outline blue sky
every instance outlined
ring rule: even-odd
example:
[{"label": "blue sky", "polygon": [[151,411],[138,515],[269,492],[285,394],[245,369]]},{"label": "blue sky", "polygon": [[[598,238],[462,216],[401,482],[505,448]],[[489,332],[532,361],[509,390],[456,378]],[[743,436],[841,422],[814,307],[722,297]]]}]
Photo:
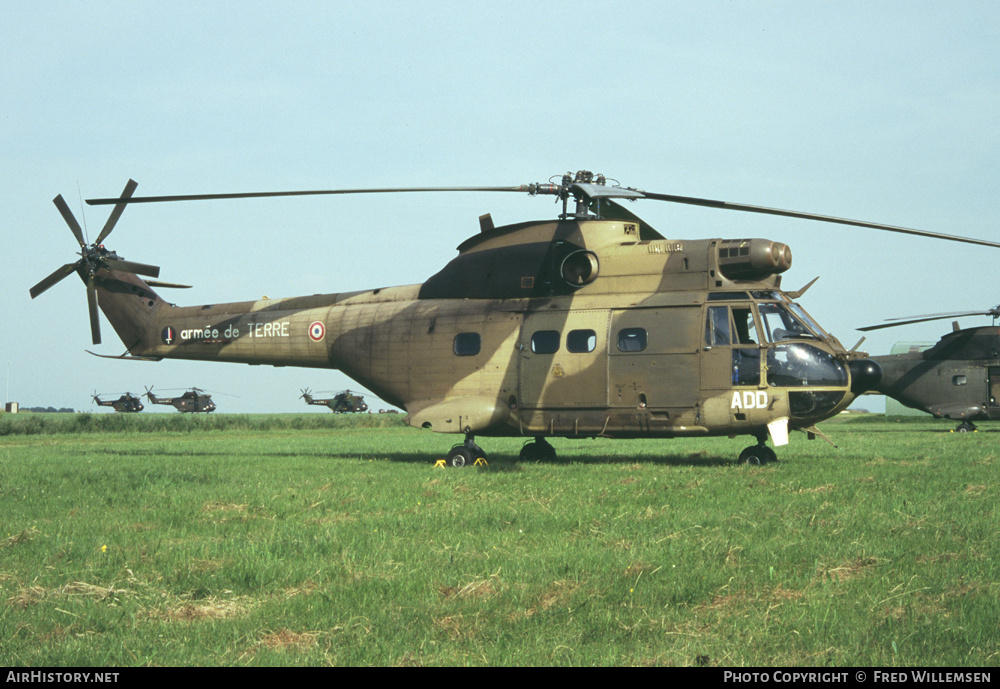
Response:
[{"label": "blue sky", "polygon": [[[107,218],[107,209],[83,207],[79,199],[117,195],[130,177],[138,181],[137,195],[379,186],[510,185],[541,181],[570,170],[589,169],[642,189],[862,219],[994,240],[1000,187],[1000,5],[989,2],[680,2],[562,3],[494,2],[82,3],[8,0],[0,11],[0,196],[3,230],[0,360],[10,398],[26,406],[90,408],[90,393],[197,386],[234,395],[218,398],[221,412],[305,411],[298,390],[358,388],[338,372],[191,362],[118,362],[92,357],[84,286],[71,277],[32,301],[27,289],[74,256],[76,244],[51,201],[61,193],[93,238]],[[490,211],[498,224],[553,217],[557,209],[550,198],[489,194],[430,194],[206,202],[128,207],[107,244],[128,259],[162,266],[161,279],[195,285],[163,296],[186,305],[420,283],[455,255],[455,246],[478,230],[477,216]],[[793,220],[647,202],[630,207],[669,238],[764,237],[790,244],[794,259],[783,285],[792,290],[821,275],[800,303],[849,348],[861,337],[855,328],[896,316],[987,308],[1000,302],[994,272],[999,250]],[[862,349],[885,354],[896,341],[934,341],[951,326],[946,321],[871,333]],[[102,354],[124,350],[104,320]]]}]

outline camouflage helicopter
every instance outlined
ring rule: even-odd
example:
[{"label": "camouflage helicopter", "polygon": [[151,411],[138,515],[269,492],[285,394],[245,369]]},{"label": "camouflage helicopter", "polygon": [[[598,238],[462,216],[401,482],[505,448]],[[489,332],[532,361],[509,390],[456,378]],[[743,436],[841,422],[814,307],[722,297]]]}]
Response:
[{"label": "camouflage helicopter", "polygon": [[[338,369],[381,398],[405,410],[409,426],[465,436],[447,455],[448,464],[459,467],[485,455],[475,436],[528,437],[521,459],[547,459],[556,455],[547,437],[667,438],[750,435],[756,441],[739,454],[739,462],[763,463],[777,459],[774,446],[787,444],[790,429],[817,436],[816,424],[837,414],[881,379],[878,364],[829,335],[796,301],[806,290],[782,291],[781,276],[791,265],[790,247],[767,239],[667,239],[619,202],[646,199],[830,222],[999,247],[993,242],[800,212],[640,191],[583,171],[538,183],[504,187],[445,187],[358,189],[133,197],[136,182],[130,180],[119,197],[87,200],[88,204],[115,207],[96,243],[88,245],[61,195],[53,200],[81,247],[81,260],[58,269],[29,290],[33,298],[75,271],[87,286],[93,342],[100,342],[98,304],[127,348],[121,359],[189,359]],[[125,261],[101,245],[129,203],[331,194],[404,192],[507,192],[557,196],[563,212],[555,219],[495,227],[490,215],[480,216],[480,232],[458,245],[459,255],[422,284],[307,296],[182,307],[165,302],[140,275],[158,277],[157,267]]]},{"label": "camouflage helicopter", "polygon": [[144,407],[139,397],[129,392],[123,393],[117,400],[101,400],[99,395],[95,392],[93,396],[94,403],[100,406],[109,406],[113,408],[115,412],[128,413],[137,413],[142,411]]},{"label": "camouflage helicopter", "polygon": [[193,413],[202,412],[209,413],[215,411],[217,407],[210,394],[198,388],[192,388],[178,397],[168,398],[161,398],[153,394],[151,388],[147,388],[146,396],[152,404],[173,406],[182,413]]},{"label": "camouflage helicopter", "polygon": [[863,332],[942,319],[986,315],[992,316],[994,325],[960,329],[957,321],[953,321],[953,331],[941,337],[935,345],[927,349],[872,357],[882,367],[883,377],[874,390],[907,406],[932,414],[936,418],[946,418],[960,421],[955,431],[967,432],[976,430],[975,421],[1000,419],[1000,331],[995,322],[1000,315],[1000,306],[984,311],[971,311],[889,319],[883,324],[857,328]]},{"label": "camouflage helicopter", "polygon": [[315,405],[326,406],[331,409],[334,413],[351,413],[355,412],[360,413],[368,411],[368,404],[364,402],[363,396],[354,394],[351,390],[347,390],[337,393],[333,398],[319,399],[313,398],[309,389],[303,389],[301,397],[305,400],[308,405]]}]

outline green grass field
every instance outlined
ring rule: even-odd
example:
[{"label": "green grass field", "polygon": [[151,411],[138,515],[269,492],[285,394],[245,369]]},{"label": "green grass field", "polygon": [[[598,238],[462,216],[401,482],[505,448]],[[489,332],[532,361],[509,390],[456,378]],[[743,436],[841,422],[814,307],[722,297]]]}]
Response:
[{"label": "green grass field", "polygon": [[520,440],[479,438],[490,459],[488,468],[441,469],[433,466],[459,438],[408,429],[397,417],[320,415],[191,417],[184,415],[0,415],[0,663],[9,666],[340,665],[995,666],[1000,658],[997,496],[1000,430],[984,424],[977,434],[951,434],[952,422],[891,422],[876,414],[823,424],[838,448],[796,433],[775,466],[737,467],[734,459],[750,438],[658,441],[554,440],[559,461],[519,463]]}]

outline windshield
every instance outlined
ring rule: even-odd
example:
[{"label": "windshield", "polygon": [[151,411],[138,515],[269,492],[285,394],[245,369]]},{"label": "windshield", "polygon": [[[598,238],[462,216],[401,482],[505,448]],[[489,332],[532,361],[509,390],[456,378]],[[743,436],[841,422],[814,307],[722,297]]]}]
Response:
[{"label": "windshield", "polygon": [[802,307],[796,303],[792,303],[789,307],[791,311],[809,327],[814,333],[828,337],[830,337],[815,321],[812,317],[808,315]]},{"label": "windshield", "polygon": [[797,317],[782,303],[759,303],[758,309],[767,340],[771,342],[779,342],[783,340],[808,338],[817,339],[802,321]]},{"label": "windshield", "polygon": [[846,367],[832,355],[813,346],[800,343],[791,343],[770,348],[767,353],[767,381],[769,385],[785,387],[814,386],[846,386],[848,379]]}]

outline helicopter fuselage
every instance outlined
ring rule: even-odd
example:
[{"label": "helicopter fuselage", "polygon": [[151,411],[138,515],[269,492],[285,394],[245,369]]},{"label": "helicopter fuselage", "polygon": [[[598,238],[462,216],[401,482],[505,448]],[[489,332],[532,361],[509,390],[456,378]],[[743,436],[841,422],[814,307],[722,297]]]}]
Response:
[{"label": "helicopter fuselage", "polygon": [[168,304],[135,274],[101,267],[95,277],[100,306],[133,356],[338,369],[386,401],[406,409],[408,424],[437,431],[485,435],[658,437],[751,434],[785,444],[788,429],[808,429],[843,410],[877,378],[871,362],[845,348],[780,289],[780,274],[791,265],[787,246],[765,240],[670,240],[645,236],[639,223],[616,220],[564,220],[488,228],[459,246],[460,255],[423,284],[333,294],[181,307]]},{"label": "helicopter fuselage", "polygon": [[125,413],[135,413],[140,412],[145,408],[137,396],[126,394],[115,400],[102,400],[96,395],[93,396],[95,404],[99,406],[108,406],[113,408],[116,412]]},{"label": "helicopter fuselage", "polygon": [[202,412],[209,413],[215,410],[217,406],[212,400],[210,395],[200,393],[194,390],[183,393],[180,397],[166,398],[161,398],[154,395],[151,391],[147,391],[146,395],[149,401],[154,404],[161,405],[172,406],[180,412],[185,413],[193,413]]},{"label": "helicopter fuselage", "polygon": [[882,367],[883,376],[875,391],[895,399],[906,406],[926,412],[938,418],[947,418],[965,422],[1000,419],[1000,329],[992,325],[958,330],[947,334],[934,346],[926,350],[871,357]]}]

